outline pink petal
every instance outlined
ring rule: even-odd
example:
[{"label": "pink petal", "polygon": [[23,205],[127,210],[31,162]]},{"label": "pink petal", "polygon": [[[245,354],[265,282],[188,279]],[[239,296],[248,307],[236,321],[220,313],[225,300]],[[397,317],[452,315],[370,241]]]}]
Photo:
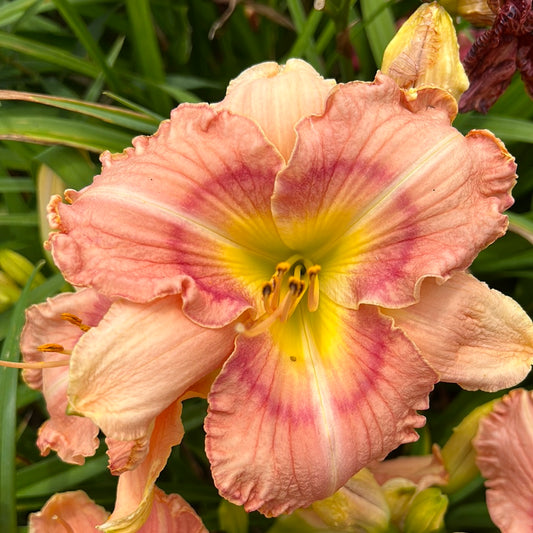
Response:
[{"label": "pink petal", "polygon": [[495,391],[515,385],[524,379],[529,372],[533,363],[533,322],[514,300],[494,290],[467,273],[457,273],[440,286],[435,280],[427,279],[422,285],[420,303],[407,308],[396,310],[384,310],[417,346],[426,360],[438,373],[442,381],[459,383],[465,389]]},{"label": "pink petal", "polygon": [[182,497],[177,494],[173,494],[167,495],[162,491],[156,487],[154,491],[154,497],[151,514],[146,522],[139,531],[139,533],[208,533],[200,518],[193,509]]},{"label": "pink petal", "polygon": [[68,392],[70,410],[91,418],[107,436],[119,440],[135,440],[145,437],[155,417],[186,392],[188,388],[220,366],[233,350],[235,333],[233,324],[219,330],[201,327],[187,319],[182,311],[180,298],[171,296],[145,304],[138,304],[122,300],[115,302],[97,327],[86,333],[77,345],[71,357],[70,380]]},{"label": "pink petal", "polygon": [[382,485],[387,481],[391,479],[398,478],[406,479],[416,484],[419,491],[434,485],[446,485],[448,478],[448,474],[444,466],[443,460],[438,446],[434,444],[431,455],[417,456],[402,456],[387,460],[370,464],[368,468],[372,473],[379,484]]},{"label": "pink petal", "polygon": [[266,62],[253,66],[245,71],[230,83],[225,99],[214,107],[228,109],[235,113],[250,117],[260,125],[267,138],[274,144],[287,162],[293,149],[296,138],[295,125],[303,117],[320,114],[323,112],[328,94],[335,85],[334,80],[325,80],[307,63],[298,59],[290,59],[284,66],[273,62]]},{"label": "pink petal", "polygon": [[[81,329],[61,318],[61,313],[70,313],[80,318],[82,323],[90,327],[96,326],[109,307],[109,300],[92,290],[83,290],[78,292],[60,294],[44,303],[32,306],[26,311],[26,323],[21,336],[21,350],[25,362],[33,362],[59,360],[68,360],[69,356],[65,354],[38,351],[37,347],[49,343],[62,345],[66,351],[71,351],[84,333]],[[50,418],[40,427],[37,443],[42,455],[47,455],[51,450],[55,450],[63,461],[82,465],[85,457],[94,455],[98,444],[98,428],[90,420],[76,416],[66,415],[69,365],[61,367],[42,369],[24,369],[23,376],[28,385],[43,392]]]},{"label": "pink petal", "polygon": [[145,459],[149,449],[149,439],[147,435],[139,439],[128,441],[121,441],[109,437],[105,439],[108,447],[107,455],[109,456],[109,470],[114,475],[119,475],[134,468]]},{"label": "pink petal", "polygon": [[142,302],[160,296],[182,293],[185,311],[197,321],[213,326],[227,324],[252,304],[251,289],[235,275],[244,255],[276,264],[280,244],[270,211],[270,200],[276,175],[283,163],[282,158],[250,119],[223,111],[217,112],[204,104],[179,106],[153,137],[137,137],[123,154],[113,156],[106,152],[102,157],[103,171],[90,186],[78,193],[67,191],[67,198],[73,205],[64,205],[57,196],[49,205],[51,222],[59,232],[51,234],[49,242],[56,263],[70,282],[78,286],[92,286],[105,294]]},{"label": "pink petal", "polygon": [[[321,289],[341,305],[355,308],[360,302],[390,307],[401,307],[415,302],[420,282],[424,276],[448,277],[453,270],[467,268],[479,251],[505,232],[508,219],[500,213],[513,203],[509,192],[515,181],[515,164],[501,143],[486,131],[472,132],[465,138],[449,124],[449,97],[441,100],[442,105],[418,108],[413,102],[413,93],[403,93],[390,78],[378,74],[375,83],[354,82],[337,88],[329,99],[324,116],[305,119],[298,125],[298,142],[288,166],[278,177],[272,203],[276,224],[285,243],[321,265]],[[430,90],[425,89],[423,99],[430,102]]]},{"label": "pink petal", "polygon": [[154,484],[161,471],[165,466],[171,451],[172,447],[180,443],[183,436],[183,427],[181,423],[181,400],[173,403],[156,418],[150,435],[149,450],[143,461],[135,468],[122,474],[119,478],[115,508],[109,519],[102,527],[103,531],[114,531],[114,528],[139,528],[148,518],[152,511],[152,504],[154,493]]},{"label": "pink petal", "polygon": [[331,495],[357,471],[373,460],[383,457],[401,443],[416,440],[417,436],[413,428],[422,426],[425,420],[414,411],[427,407],[427,396],[436,378],[404,335],[374,308],[363,306],[357,311],[342,309],[324,296],[316,313],[298,309],[288,322],[275,327],[273,336],[266,334],[251,338],[238,338],[236,351],[224,366],[208,397],[209,411],[206,420],[206,451],[211,463],[214,480],[222,496],[250,511],[258,509],[266,515],[279,515]]},{"label": "pink petal", "polygon": [[533,508],[532,504],[533,484],[533,457],[531,453],[533,446],[533,392],[519,389],[513,391],[494,406],[493,412],[481,421],[478,433],[473,443],[477,453],[477,464],[486,480],[487,493],[486,497],[490,515],[494,522],[503,533],[523,533],[533,530]]},{"label": "pink petal", "polygon": [[49,499],[40,512],[30,514],[29,519],[29,533],[64,533],[68,531],[72,531],[78,533],[95,533],[97,526],[106,520],[109,514],[105,509],[95,504],[83,490],[56,494]]}]

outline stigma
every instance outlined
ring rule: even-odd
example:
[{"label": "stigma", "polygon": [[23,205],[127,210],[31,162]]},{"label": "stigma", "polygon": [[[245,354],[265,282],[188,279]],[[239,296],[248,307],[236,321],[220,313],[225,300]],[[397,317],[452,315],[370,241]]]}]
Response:
[{"label": "stigma", "polygon": [[317,311],[319,303],[319,291],[318,274],[322,267],[302,258],[297,256],[278,264],[271,279],[263,283],[261,287],[261,299],[265,312],[248,327],[241,323],[238,328],[238,332],[246,336],[255,336],[266,331],[277,321],[286,322],[295,311],[303,297],[307,292],[307,307],[310,312]]}]

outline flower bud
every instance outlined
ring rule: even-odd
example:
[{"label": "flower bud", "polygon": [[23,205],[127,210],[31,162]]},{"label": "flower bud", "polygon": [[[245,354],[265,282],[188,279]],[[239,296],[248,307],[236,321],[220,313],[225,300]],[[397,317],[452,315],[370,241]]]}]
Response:
[{"label": "flower bud", "polygon": [[11,278],[1,271],[0,272],[0,313],[4,311],[13,305],[18,299],[20,295],[21,291],[19,287],[13,282]]},{"label": "flower bud", "polygon": [[444,516],[446,512],[448,504],[448,498],[443,494],[439,488],[429,488],[422,491],[415,496],[405,520],[404,525],[404,533],[435,533],[440,531],[444,531]]},{"label": "flower bud", "polygon": [[472,440],[475,436],[478,430],[480,420],[491,412],[496,399],[476,408],[468,414],[454,430],[453,434],[442,448],[441,453],[444,465],[449,474],[449,482],[443,489],[449,494],[453,493],[467,485],[471,481],[480,473],[475,461],[476,457],[476,453],[472,445]]},{"label": "flower bud", "polygon": [[447,11],[435,2],[429,4],[422,4],[402,26],[387,47],[384,54],[381,70],[395,80],[399,86],[405,89],[417,88],[421,86],[435,86],[450,92],[457,101],[466,90],[469,83],[459,57],[459,47],[453,22]]},{"label": "flower bud", "polygon": [[352,531],[358,531],[363,530],[369,533],[380,533],[388,531],[389,523],[389,512],[387,503],[379,485],[370,471],[363,469],[350,479],[345,486],[326,499],[313,503],[310,509],[316,513],[323,523],[333,530]]},{"label": "flower bud", "polygon": [[497,16],[495,14],[490,8],[487,0],[440,0],[440,4],[450,13],[461,17],[473,24],[480,26],[491,26]]},{"label": "flower bud", "polygon": [[[0,249],[0,269],[9,277],[21,287],[25,285],[34,270],[34,266],[30,261],[20,254],[10,249]],[[44,275],[37,273],[33,282],[33,286],[37,286],[45,281]]]}]

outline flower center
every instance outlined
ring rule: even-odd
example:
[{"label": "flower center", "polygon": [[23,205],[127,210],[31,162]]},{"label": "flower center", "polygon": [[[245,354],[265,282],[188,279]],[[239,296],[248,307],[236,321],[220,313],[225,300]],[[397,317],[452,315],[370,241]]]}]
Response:
[{"label": "flower center", "polygon": [[317,310],[319,302],[319,291],[318,274],[321,269],[320,265],[315,264],[300,256],[293,256],[288,260],[278,264],[273,275],[270,280],[263,283],[261,288],[262,300],[265,312],[248,327],[242,327],[239,332],[247,336],[255,336],[267,330],[275,321],[286,322],[293,313],[307,291],[307,308],[312,312]]}]

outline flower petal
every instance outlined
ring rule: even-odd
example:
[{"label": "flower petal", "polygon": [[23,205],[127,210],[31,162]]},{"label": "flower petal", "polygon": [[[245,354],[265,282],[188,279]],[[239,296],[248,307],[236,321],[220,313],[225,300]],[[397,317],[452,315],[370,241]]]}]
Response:
[{"label": "flower petal", "polygon": [[72,492],[58,493],[51,497],[46,503],[40,512],[29,514],[29,529],[30,533],[65,533],[65,531],[74,531],[77,533],[94,533],[98,525],[105,521],[109,513],[103,508],[99,506],[90,499],[84,491],[74,491]]},{"label": "flower petal", "polygon": [[[165,466],[171,451],[172,447],[180,443],[183,436],[183,427],[181,423],[181,399],[172,404],[160,414],[156,418],[150,435],[149,450],[143,461],[134,469],[121,474],[118,482],[115,509],[107,522],[100,527],[104,531],[118,531],[124,533],[131,531],[137,531],[147,520],[153,509],[154,485],[157,478]],[[160,531],[166,531],[163,527]]]},{"label": "flower petal", "polygon": [[206,421],[206,451],[211,463],[215,483],[223,497],[243,506],[249,511],[258,509],[267,515],[278,515],[331,495],[357,471],[371,461],[382,457],[403,442],[417,440],[413,428],[422,426],[425,420],[414,410],[427,407],[427,396],[436,378],[404,335],[374,308],[362,306],[358,311],[342,309],[324,296],[317,312],[311,313],[299,307],[287,323],[274,326],[274,335],[265,334],[251,338],[238,338],[236,352],[225,364],[208,397],[209,409]]},{"label": "flower petal", "polygon": [[[21,350],[25,363],[34,362],[60,360],[68,360],[70,355],[51,352],[42,352],[36,348],[45,344],[58,344],[68,351],[72,350],[83,334],[83,330],[61,317],[64,312],[74,315],[85,325],[91,327],[97,324],[110,306],[109,300],[92,290],[83,290],[78,292],[60,294],[44,303],[32,306],[26,312],[26,323],[21,336]],[[90,420],[76,416],[66,415],[69,365],[56,368],[36,369],[24,369],[23,374],[24,379],[31,388],[42,390],[50,417],[40,428],[37,443],[42,455],[48,455],[50,450],[55,450],[63,461],[76,464],[83,464],[85,457],[94,455],[99,442],[97,438],[99,430]]]},{"label": "flower petal", "polygon": [[266,62],[250,67],[233,80],[228,87],[226,96],[223,101],[215,105],[216,108],[228,109],[235,113],[250,117],[259,124],[266,136],[277,148],[287,162],[294,147],[296,136],[294,127],[301,118],[323,112],[328,94],[335,85],[335,80],[325,80],[307,63],[299,59],[289,59],[285,65],[279,65],[274,62]]},{"label": "flower petal", "polygon": [[431,455],[416,456],[402,456],[370,464],[368,468],[380,485],[392,479],[397,478],[407,479],[417,485],[417,490],[423,490],[434,485],[446,485],[449,477],[443,462],[439,447],[435,444],[433,446]]},{"label": "flower petal", "polygon": [[427,279],[422,285],[420,303],[407,308],[395,310],[384,310],[417,346],[428,363],[437,371],[442,381],[459,383],[464,389],[494,391],[513,386],[523,380],[529,372],[533,363],[533,322],[515,301],[482,283],[467,273],[457,273],[440,286],[435,280]]},{"label": "flower petal", "polygon": [[[486,131],[471,132],[466,138],[449,125],[447,98],[443,99],[443,106],[418,109],[411,100],[416,93],[404,93],[386,76],[378,75],[374,83],[354,82],[337,88],[330,97],[325,115],[303,120],[298,127],[299,140],[288,166],[278,176],[273,201],[273,212],[281,237],[288,246],[303,252],[321,265],[321,288],[345,308],[367,303],[389,307],[399,307],[415,303],[420,280],[426,276],[448,277],[454,269],[466,269],[480,250],[505,232],[508,219],[500,213],[513,203],[509,192],[516,179],[514,162],[501,143]],[[424,102],[429,92],[443,93],[437,89],[424,89]]]},{"label": "flower petal", "polygon": [[97,327],[86,333],[77,345],[71,357],[70,381],[68,392],[70,409],[92,419],[108,437],[120,440],[137,440],[146,435],[154,418],[179,397],[192,385],[220,366],[233,350],[235,333],[233,325],[218,329],[210,329],[199,326],[186,318],[182,311],[179,297],[170,296],[145,304],[138,304],[126,301],[116,301]]},{"label": "flower petal", "polygon": [[[133,147],[114,157],[107,152],[102,156],[103,172],[91,185],[78,193],[67,191],[67,198],[73,205],[62,204],[58,196],[49,205],[51,223],[59,232],[51,234],[49,242],[56,263],[70,282],[78,286],[91,286],[106,294],[141,302],[165,295],[182,293],[185,311],[197,321],[214,326],[226,324],[251,305],[250,290],[242,280],[236,278],[233,268],[239,268],[243,254],[263,259],[270,256],[272,242],[279,246],[279,238],[271,217],[270,200],[276,174],[283,164],[282,158],[250,119],[224,111],[216,112],[207,105],[183,105],[177,108],[154,136],[134,138]],[[277,255],[270,260],[275,264]]]},{"label": "flower petal", "polygon": [[139,531],[139,533],[208,533],[200,518],[193,509],[182,497],[177,494],[172,494],[168,495],[156,487],[154,490],[154,496],[151,513],[147,521]]},{"label": "flower petal", "polygon": [[522,533],[533,530],[533,508],[531,504],[531,496],[533,492],[533,457],[531,453],[533,446],[533,392],[517,388],[495,405],[493,412],[481,421],[478,433],[473,443],[477,451],[477,463],[486,481],[487,492],[486,497],[490,515],[495,524],[504,533]]}]

